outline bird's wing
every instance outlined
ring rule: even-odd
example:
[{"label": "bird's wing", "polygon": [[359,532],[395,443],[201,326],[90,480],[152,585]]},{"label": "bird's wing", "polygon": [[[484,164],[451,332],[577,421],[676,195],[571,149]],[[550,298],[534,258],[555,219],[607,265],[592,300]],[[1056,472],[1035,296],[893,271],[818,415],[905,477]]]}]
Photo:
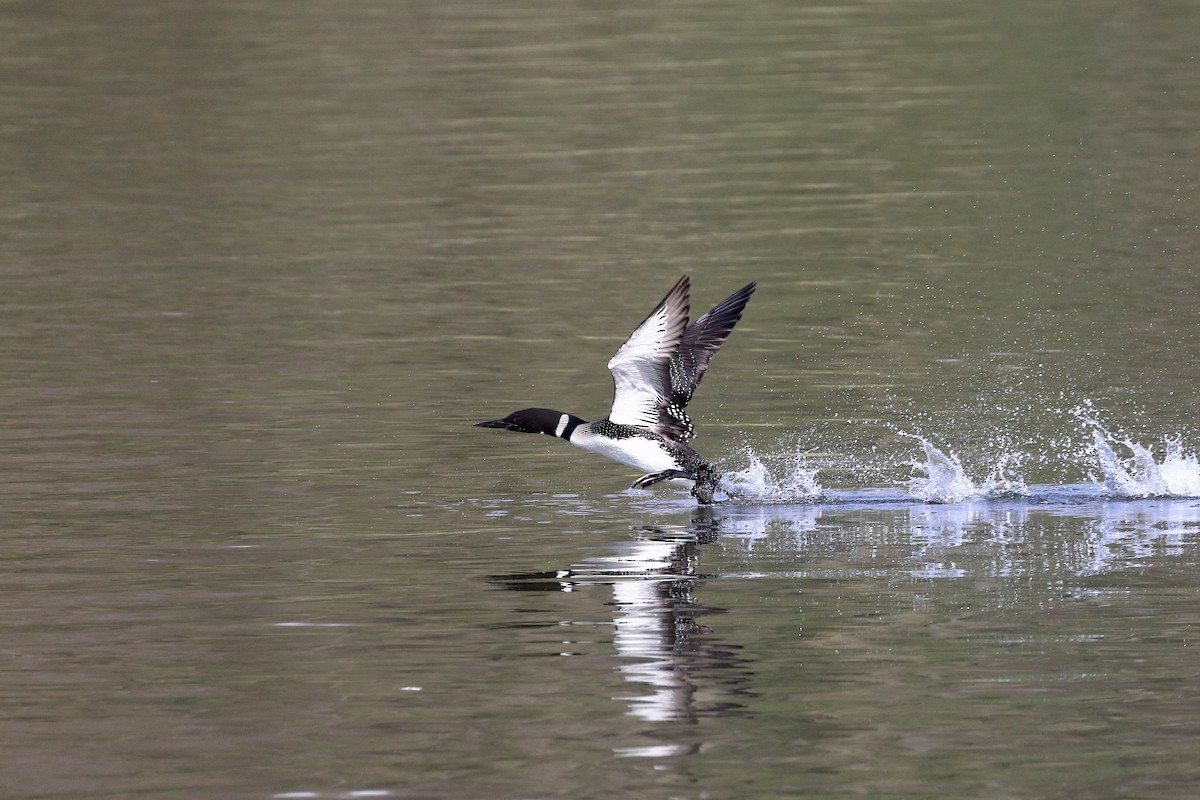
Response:
[{"label": "bird's wing", "polygon": [[607,364],[614,378],[615,391],[613,404],[609,419],[615,423],[650,429],[660,425],[671,396],[671,362],[680,345],[688,322],[690,278],[683,276],[635,330]]},{"label": "bird's wing", "polygon": [[670,363],[671,389],[670,402],[666,408],[667,414],[675,419],[684,439],[692,438],[695,434],[691,421],[683,410],[690,401],[713,356],[725,341],[738,321],[751,295],[757,286],[752,282],[733,294],[689,325],[685,330],[679,346]]}]

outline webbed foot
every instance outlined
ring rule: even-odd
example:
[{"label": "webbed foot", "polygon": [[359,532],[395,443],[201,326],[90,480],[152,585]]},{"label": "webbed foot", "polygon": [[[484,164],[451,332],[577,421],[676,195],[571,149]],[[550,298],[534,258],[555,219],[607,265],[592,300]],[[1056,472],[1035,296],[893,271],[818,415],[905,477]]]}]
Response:
[{"label": "webbed foot", "polygon": [[644,475],[633,482],[630,488],[646,488],[661,482],[674,479],[682,479],[695,481],[697,477],[690,473],[680,470],[671,469],[660,472]]}]

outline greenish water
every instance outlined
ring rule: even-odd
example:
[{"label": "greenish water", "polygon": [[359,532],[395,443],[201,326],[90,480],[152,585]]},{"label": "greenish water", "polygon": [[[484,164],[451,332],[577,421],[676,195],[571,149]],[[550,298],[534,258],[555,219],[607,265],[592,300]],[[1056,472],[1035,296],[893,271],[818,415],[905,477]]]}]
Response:
[{"label": "greenish water", "polygon": [[[0,4],[0,522],[0,793],[7,797],[498,798],[565,797],[1193,797],[1199,784],[1198,537],[1196,420],[1200,126],[1200,14],[1192,3],[540,3],[169,2],[150,4]],[[761,286],[691,406],[699,449],[760,496],[804,501],[696,508],[684,494],[628,491],[628,470],[554,441],[469,427],[526,405],[546,405],[599,419],[612,400],[607,358],[682,273],[700,311],[751,279]]]}]

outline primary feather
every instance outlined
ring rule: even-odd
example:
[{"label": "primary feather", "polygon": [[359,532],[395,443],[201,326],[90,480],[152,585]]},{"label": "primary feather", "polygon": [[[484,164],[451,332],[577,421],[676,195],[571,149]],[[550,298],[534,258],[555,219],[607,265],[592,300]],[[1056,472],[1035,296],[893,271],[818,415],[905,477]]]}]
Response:
[{"label": "primary feather", "polygon": [[678,349],[670,362],[671,392],[670,401],[663,410],[665,419],[660,419],[659,427],[674,430],[679,438],[690,439],[696,435],[690,419],[684,411],[708,367],[709,362],[733,330],[757,284],[751,282],[690,324],[685,330]]}]

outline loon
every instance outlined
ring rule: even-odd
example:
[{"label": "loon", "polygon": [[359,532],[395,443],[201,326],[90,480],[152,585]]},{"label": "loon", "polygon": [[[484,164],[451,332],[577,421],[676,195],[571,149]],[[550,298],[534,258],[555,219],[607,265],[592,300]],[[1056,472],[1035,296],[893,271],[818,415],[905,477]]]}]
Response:
[{"label": "loon", "polygon": [[630,488],[645,488],[664,481],[691,483],[691,494],[703,505],[711,504],[720,476],[687,442],[697,434],[685,410],[712,358],[736,325],[757,283],[750,282],[689,325],[690,278],[685,275],[679,280],[607,363],[616,387],[610,416],[590,423],[572,414],[545,408],[525,408],[500,419],[475,424],[480,427],[550,435],[645,472]]}]

